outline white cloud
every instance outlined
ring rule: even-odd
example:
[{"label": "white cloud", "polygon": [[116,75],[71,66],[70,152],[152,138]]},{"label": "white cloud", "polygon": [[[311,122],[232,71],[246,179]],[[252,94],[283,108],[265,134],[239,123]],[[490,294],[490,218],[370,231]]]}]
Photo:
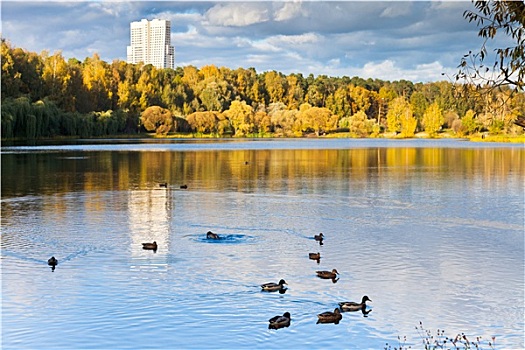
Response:
[{"label": "white cloud", "polygon": [[262,3],[253,3],[249,2],[245,3],[228,3],[215,5],[207,11],[205,15],[207,22],[206,24],[213,26],[240,27],[248,26],[250,25],[265,22],[269,20],[269,12],[267,6]]},{"label": "white cloud", "polygon": [[437,61],[416,65],[412,68],[406,69],[399,67],[395,61],[391,60],[385,60],[379,63],[371,62],[366,63],[360,71],[360,76],[364,78],[377,78],[385,80],[398,80],[403,79],[415,82],[422,82],[442,80],[443,79],[442,74],[446,69]]},{"label": "white cloud", "polygon": [[284,46],[300,46],[306,44],[311,44],[319,42],[321,40],[321,36],[315,33],[306,33],[299,35],[279,35],[268,38],[267,41],[275,45]]},{"label": "white cloud", "polygon": [[283,6],[277,9],[274,14],[274,20],[277,21],[284,21],[289,20],[293,18],[302,16],[304,13],[302,9],[302,3],[300,2],[285,2]]},{"label": "white cloud", "polygon": [[408,1],[399,2],[397,1],[392,1],[394,2],[389,2],[387,7],[384,9],[380,15],[380,17],[389,18],[394,18],[402,16],[405,16],[411,13],[412,7],[412,3]]},{"label": "white cloud", "polygon": [[169,11],[165,11],[154,15],[153,17],[172,21],[172,25],[177,25],[191,23],[198,23],[204,20],[204,16],[202,14],[194,12],[188,13],[180,13]]}]

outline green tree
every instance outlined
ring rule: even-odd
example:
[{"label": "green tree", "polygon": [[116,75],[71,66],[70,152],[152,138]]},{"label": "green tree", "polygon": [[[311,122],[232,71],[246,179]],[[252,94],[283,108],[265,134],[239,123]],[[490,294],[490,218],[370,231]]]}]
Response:
[{"label": "green tree", "polygon": [[413,110],[414,117],[415,117],[419,124],[422,124],[423,116],[429,105],[429,103],[423,93],[419,91],[414,91],[410,98],[410,102],[412,106]]}]

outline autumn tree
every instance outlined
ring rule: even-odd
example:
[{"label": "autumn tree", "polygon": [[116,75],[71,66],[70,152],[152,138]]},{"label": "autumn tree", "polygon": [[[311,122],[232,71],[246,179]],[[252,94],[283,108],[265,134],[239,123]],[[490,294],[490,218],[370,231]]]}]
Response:
[{"label": "autumn tree", "polygon": [[91,110],[96,111],[109,109],[110,89],[109,90],[110,82],[109,71],[107,63],[101,60],[98,54],[95,53],[91,58],[86,58],[83,64],[83,69],[82,74],[84,86],[89,93],[89,98],[91,102]]},{"label": "autumn tree", "polygon": [[147,108],[142,112],[140,120],[141,120],[142,124],[147,131],[154,131],[158,134],[167,134],[171,129],[173,125],[173,117],[171,112],[167,109],[163,108],[159,106],[152,106]]},{"label": "autumn tree", "polygon": [[334,124],[338,123],[336,118],[332,119],[332,114],[330,110],[326,108],[322,107],[311,107],[309,104],[305,103],[301,105],[297,118],[300,123],[300,130],[304,132],[311,131],[315,132],[316,135],[319,136],[321,132],[331,129],[335,128]]},{"label": "autumn tree", "polygon": [[298,109],[301,104],[303,103],[304,99],[304,92],[302,84],[305,82],[301,74],[291,74],[286,77],[287,83],[287,89],[284,103],[285,102],[289,109]]},{"label": "autumn tree", "polygon": [[284,94],[286,89],[286,85],[287,81],[281,74],[275,71],[269,71],[264,76],[264,83],[268,96],[270,103],[279,102],[283,100]]},{"label": "autumn tree", "polygon": [[331,109],[332,113],[339,116],[339,118],[343,118],[348,116],[352,114],[352,109],[353,105],[349,93],[348,89],[345,87],[338,87],[336,91],[327,98],[326,104],[326,108]]},{"label": "autumn tree", "polygon": [[74,110],[76,106],[72,106],[65,101],[70,96],[68,86],[70,85],[72,77],[69,71],[69,66],[60,51],[50,56],[47,52],[43,51],[43,62],[44,64],[42,73],[42,77],[48,93],[48,97],[57,102],[57,104],[67,110]]},{"label": "autumn tree", "polygon": [[253,132],[254,128],[253,117],[253,109],[251,106],[247,105],[245,101],[236,101],[238,100],[232,102],[228,110],[224,111],[224,115],[228,118],[231,124],[234,129],[236,136],[244,136],[248,134]]},{"label": "autumn tree", "polygon": [[219,118],[220,113],[215,111],[206,111],[202,112],[195,112],[187,116],[187,121],[189,125],[192,130],[202,134],[216,133],[218,130],[218,123],[224,118]]},{"label": "autumn tree", "polygon": [[424,113],[422,121],[425,130],[430,137],[435,137],[437,133],[440,129],[444,122],[443,115],[441,109],[438,104],[435,102],[429,106]]},{"label": "autumn tree", "polygon": [[33,99],[40,99],[46,95],[42,81],[41,75],[43,63],[41,57],[35,53],[28,52],[20,48],[14,48],[4,39],[1,40],[1,55],[0,59],[1,65],[1,94],[2,100],[8,97],[16,98],[24,95],[29,96]]},{"label": "autumn tree", "polygon": [[361,137],[365,137],[369,136],[372,131],[373,126],[374,122],[368,119],[366,114],[362,109],[360,111],[353,115],[349,117],[343,119],[339,122],[339,126],[348,128],[350,133],[356,136]]},{"label": "autumn tree", "polygon": [[476,118],[475,112],[473,110],[469,110],[462,119],[457,120],[452,124],[452,128],[455,133],[459,136],[470,135],[478,131],[480,127],[480,125]]},{"label": "autumn tree", "polygon": [[403,96],[395,98],[388,106],[387,120],[388,130],[391,132],[400,132],[403,137],[410,137],[414,136],[416,125],[417,127],[417,120],[413,117],[413,113],[412,108],[409,102]]},{"label": "autumn tree", "polygon": [[[474,9],[465,11],[463,15],[465,19],[476,24],[479,28],[478,36],[484,39],[483,43],[479,51],[471,51],[462,57],[456,79],[464,79],[481,89],[486,85],[491,88],[509,85],[519,91],[523,91],[524,87],[525,67],[525,1],[513,1],[505,0],[501,1],[491,0],[487,1],[473,0]],[[494,42],[490,42],[503,35],[513,43],[507,47],[497,47],[493,49],[493,56],[487,49]],[[487,59],[495,63],[486,63]]]}]

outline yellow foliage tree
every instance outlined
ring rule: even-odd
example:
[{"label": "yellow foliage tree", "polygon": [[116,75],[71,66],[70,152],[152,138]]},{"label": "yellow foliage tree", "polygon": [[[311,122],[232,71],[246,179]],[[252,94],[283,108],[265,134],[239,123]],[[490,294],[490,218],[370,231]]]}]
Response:
[{"label": "yellow foliage tree", "polygon": [[249,133],[253,132],[254,127],[253,120],[253,108],[244,101],[235,100],[231,104],[228,110],[224,111],[224,115],[229,119],[231,124],[235,131],[236,136],[243,136]]},{"label": "yellow foliage tree", "polygon": [[424,128],[430,137],[435,137],[437,133],[440,129],[444,122],[444,119],[442,111],[437,102],[432,103],[426,110],[423,115],[423,122]]},{"label": "yellow foliage tree", "polygon": [[163,108],[159,106],[151,106],[142,112],[141,117],[141,121],[146,130],[151,131],[155,130],[156,134],[167,134],[171,129],[173,125],[173,117],[171,112],[167,109]]}]

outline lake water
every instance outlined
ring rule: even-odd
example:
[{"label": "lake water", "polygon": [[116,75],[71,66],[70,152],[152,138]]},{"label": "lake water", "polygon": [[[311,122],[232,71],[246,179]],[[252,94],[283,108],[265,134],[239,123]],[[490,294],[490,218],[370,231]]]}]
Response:
[{"label": "lake water", "polygon": [[[65,145],[2,147],[1,176],[2,349],[254,349],[259,348],[380,349],[402,345],[421,350],[423,338],[415,328],[421,323],[436,337],[438,329],[450,337],[463,332],[472,340],[481,335],[484,350],[495,335],[497,349],[524,349],[524,208],[525,152],[523,145],[476,143],[453,140],[302,140],[183,140],[145,141],[127,140],[81,141]],[[339,301],[359,301],[365,293],[370,299],[367,314],[346,311],[338,324],[317,324],[317,314],[335,309]],[[268,329],[268,319],[290,311],[292,320],[288,328]],[[259,284],[279,281],[282,277],[289,284],[285,293],[262,292]],[[340,273],[337,281],[319,279],[314,271],[336,269]],[[141,242],[158,242],[157,252],[142,249]],[[54,272],[46,263],[53,254],[59,261]],[[205,237],[209,229],[223,238],[212,242]],[[308,252],[321,252],[321,261],[308,260]],[[326,236],[322,246],[312,238],[321,231]]]}]

